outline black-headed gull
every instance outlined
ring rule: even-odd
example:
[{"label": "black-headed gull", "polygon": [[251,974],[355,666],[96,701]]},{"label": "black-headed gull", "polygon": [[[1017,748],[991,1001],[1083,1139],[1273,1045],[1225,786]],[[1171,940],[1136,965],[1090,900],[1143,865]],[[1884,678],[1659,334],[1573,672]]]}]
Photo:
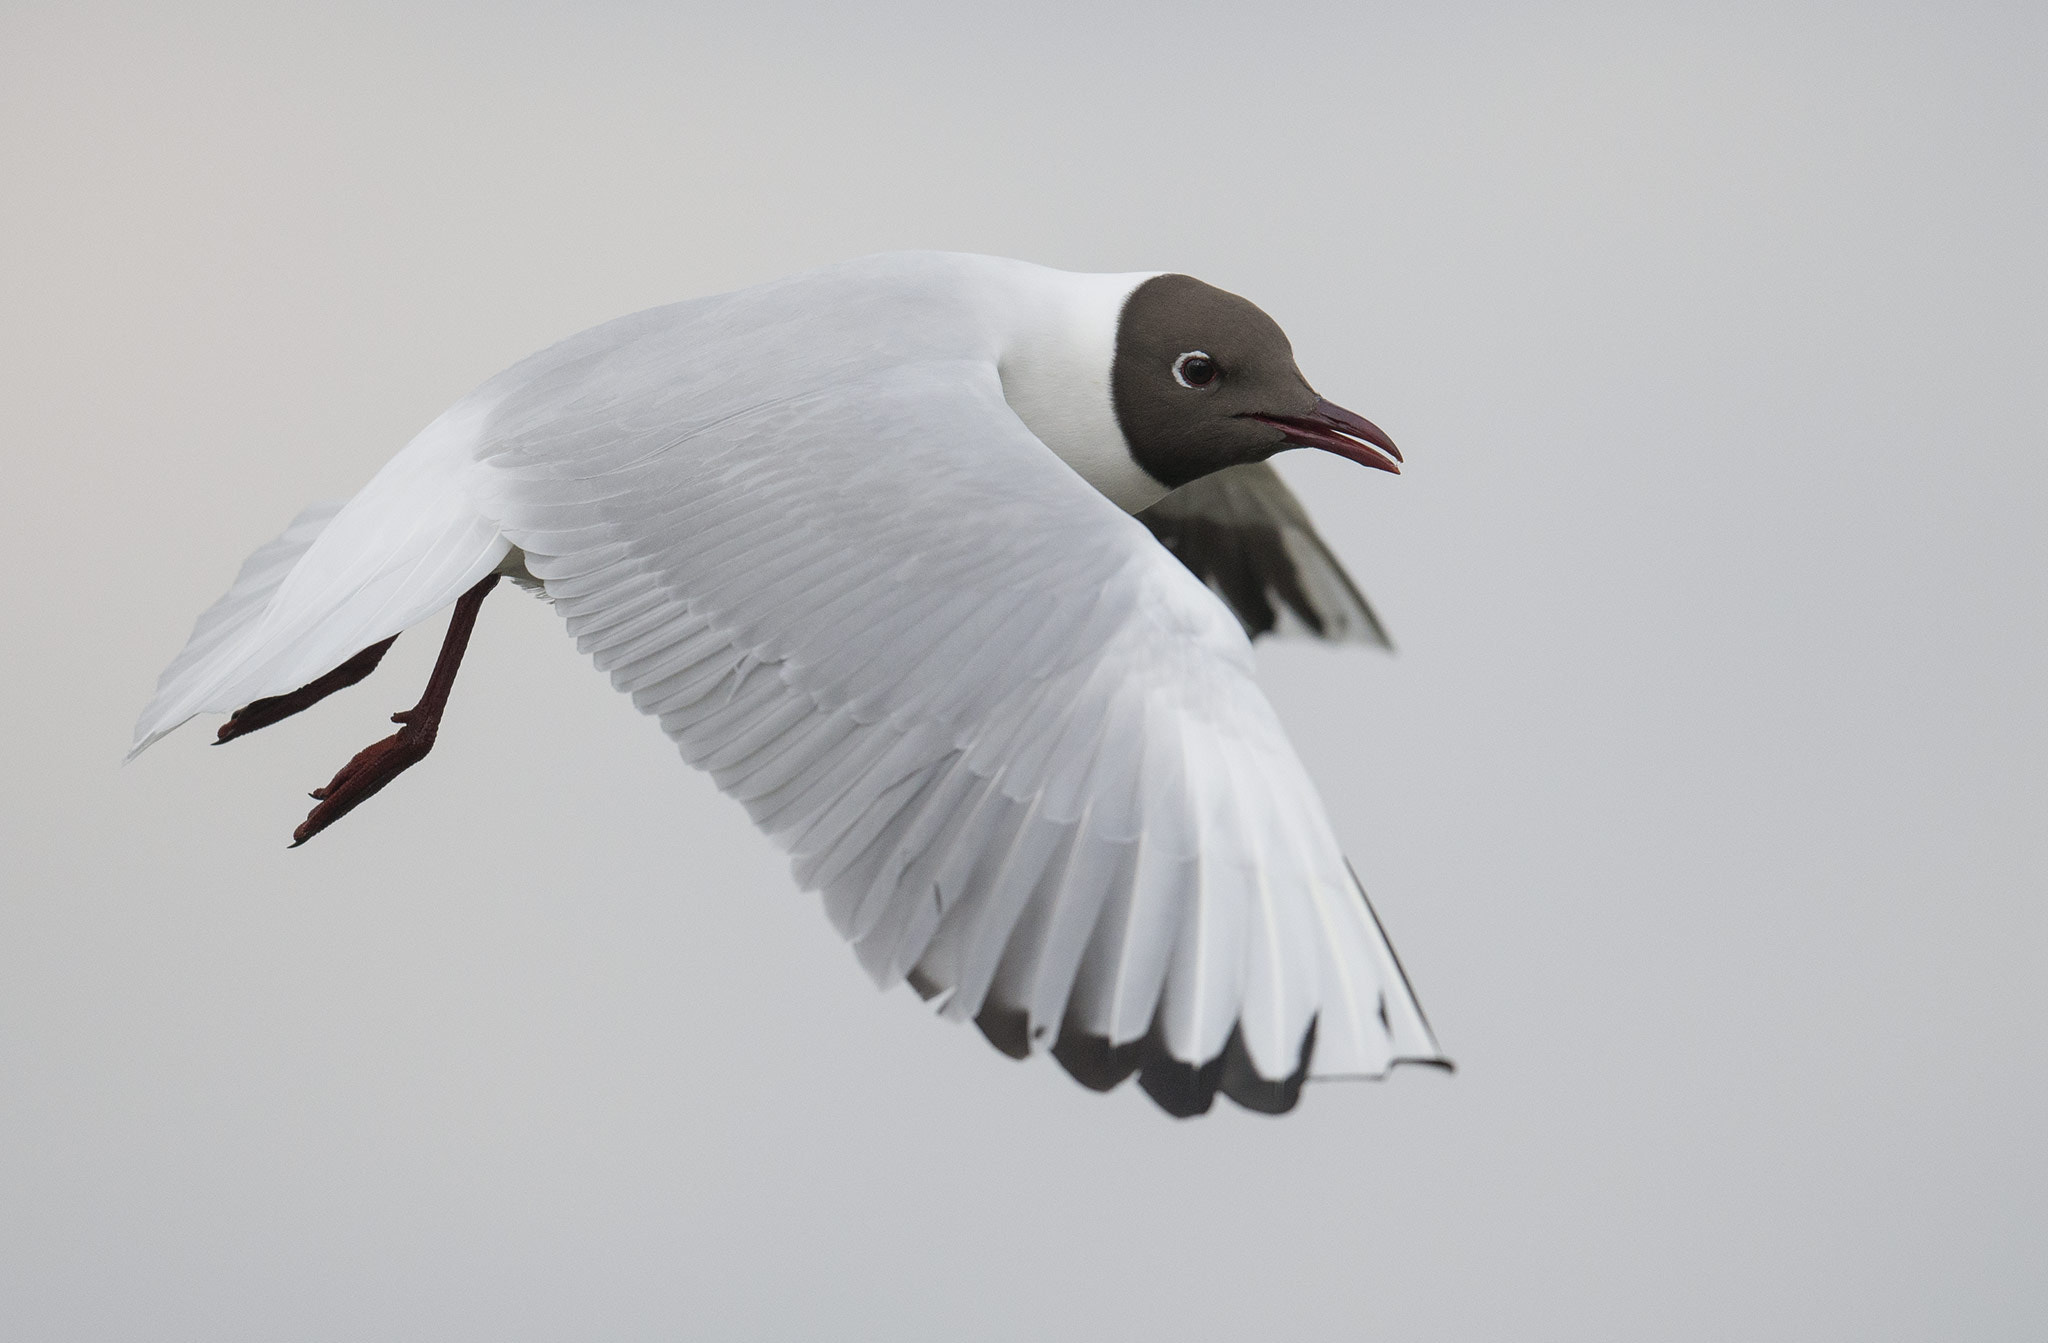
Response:
[{"label": "black-headed gull", "polygon": [[1329,637],[1384,641],[1376,619],[1264,459],[1306,445],[1392,472],[1400,455],[1385,433],[1310,389],[1279,326],[1251,303],[1180,274],[1083,275],[968,254],[881,255],[614,320],[530,357],[479,387],[430,424],[346,504],[311,508],[251,558],[169,667],[136,729],[138,751],[197,713],[234,711],[220,741],[275,722],[368,675],[396,635],[454,602],[454,616],[425,696],[323,788],[295,843],[318,833],[428,752],[480,603],[503,575],[551,600],[584,652],[780,845],[879,983],[907,982],[1017,1058],[1046,1047],[1084,1085],[1105,1090],[1131,1075],[1170,1113],[1203,1113],[1218,1090],[1255,1111],[1290,1110],[1306,1077],[1381,1076],[1396,1062],[1446,1062],[1303,769],[1254,679],[1248,635],[1292,621]]}]

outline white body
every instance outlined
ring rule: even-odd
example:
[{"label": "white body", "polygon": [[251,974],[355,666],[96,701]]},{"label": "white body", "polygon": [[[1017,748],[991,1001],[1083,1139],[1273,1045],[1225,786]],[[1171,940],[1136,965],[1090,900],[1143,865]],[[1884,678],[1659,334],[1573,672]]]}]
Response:
[{"label": "white body", "polygon": [[959,1019],[991,1009],[1024,1016],[1034,1046],[1070,1029],[1119,1045],[1150,1036],[1184,1063],[1206,1063],[1238,1036],[1260,1078],[1287,1078],[1314,1021],[1313,1076],[1382,1074],[1394,1061],[1441,1057],[1303,771],[1253,678],[1248,641],[1226,608],[1128,515],[1165,492],[1129,458],[1108,395],[1118,309],[1142,276],[1077,276],[988,257],[894,253],[618,319],[533,356],[486,383],[432,423],[341,510],[311,510],[255,557],[170,668],[137,728],[138,751],[191,716],[291,690],[431,614],[492,570],[524,565],[601,668],[776,839],[879,982],[907,977]]}]

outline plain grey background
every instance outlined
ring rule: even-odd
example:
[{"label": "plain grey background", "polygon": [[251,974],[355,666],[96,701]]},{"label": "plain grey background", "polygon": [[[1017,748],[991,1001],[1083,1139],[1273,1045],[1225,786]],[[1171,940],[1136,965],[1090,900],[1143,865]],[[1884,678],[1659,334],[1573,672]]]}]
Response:
[{"label": "plain grey background", "polygon": [[[270,7],[9,5],[0,14],[0,383],[9,561],[0,656],[0,1332],[10,1339],[2018,1339],[2048,1336],[2044,771],[2048,37],[2039,5],[1180,5]],[[1401,479],[1295,457],[1284,468],[1390,622],[1401,653],[1267,648],[1261,670],[1461,1072],[1314,1089],[1294,1116],[1168,1121],[1132,1089],[1101,1098],[871,987],[768,845],[577,657],[545,606],[508,596],[488,605],[436,756],[311,847],[283,850],[305,795],[418,694],[439,630],[406,637],[377,677],[311,716],[218,752],[196,724],[124,770],[117,763],[152,680],[244,556],[310,499],[343,496],[465,389],[532,349],[618,313],[892,247],[958,247],[1086,270],[1182,269],[1254,298],[1283,322],[1319,389],[1387,426],[1412,462]]]}]

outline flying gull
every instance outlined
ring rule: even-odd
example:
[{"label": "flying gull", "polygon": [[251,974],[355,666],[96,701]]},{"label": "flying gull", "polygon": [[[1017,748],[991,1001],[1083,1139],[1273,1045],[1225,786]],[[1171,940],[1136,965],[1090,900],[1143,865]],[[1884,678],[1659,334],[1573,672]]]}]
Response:
[{"label": "flying gull", "polygon": [[1289,447],[1315,447],[1393,473],[1401,455],[1383,431],[1310,389],[1280,328],[1255,305],[1182,274],[1072,274],[999,258],[898,252],[619,318],[533,355],[480,386],[425,428],[349,502],[311,507],[251,557],[167,669],[135,730],[138,752],[199,712],[230,712],[221,743],[277,722],[368,676],[397,635],[453,603],[443,648],[421,700],[319,790],[294,846],[331,825],[429,753],[480,605],[503,577],[551,601],[583,651],[775,840],[878,983],[904,982],[1016,1058],[1046,1049],[1083,1085],[1105,1091],[1131,1076],[1170,1114],[1202,1114],[1219,1091],[1257,1112],[1291,1110],[1306,1078],[1382,1076],[1397,1062],[1447,1064],[1302,766],[1254,680],[1249,635],[1277,631],[1384,644],[1380,623],[1266,460]]}]

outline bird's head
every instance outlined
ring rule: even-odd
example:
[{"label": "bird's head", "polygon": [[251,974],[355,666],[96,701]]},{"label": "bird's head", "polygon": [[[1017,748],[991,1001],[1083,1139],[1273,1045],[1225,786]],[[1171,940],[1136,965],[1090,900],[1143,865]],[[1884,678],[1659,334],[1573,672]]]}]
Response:
[{"label": "bird's head", "polygon": [[1141,511],[1175,488],[1233,465],[1258,462],[1291,447],[1316,447],[1391,473],[1402,457],[1388,436],[1370,422],[1319,397],[1296,366],[1288,338],[1268,315],[1242,298],[1182,274],[1076,274],[1007,262],[999,264],[1009,284],[1000,308],[1011,316],[997,358],[1004,396],[1029,429],[1090,484],[1130,513]]},{"label": "bird's head", "polygon": [[1171,489],[1226,467],[1263,460],[1292,447],[1316,447],[1381,470],[1398,473],[1401,455],[1389,437],[1371,422],[1318,396],[1298,370],[1288,337],[1268,315],[1249,301],[1182,274],[1159,274],[1131,290],[1119,317],[1110,381],[1113,409],[1131,455],[1147,474]]}]

